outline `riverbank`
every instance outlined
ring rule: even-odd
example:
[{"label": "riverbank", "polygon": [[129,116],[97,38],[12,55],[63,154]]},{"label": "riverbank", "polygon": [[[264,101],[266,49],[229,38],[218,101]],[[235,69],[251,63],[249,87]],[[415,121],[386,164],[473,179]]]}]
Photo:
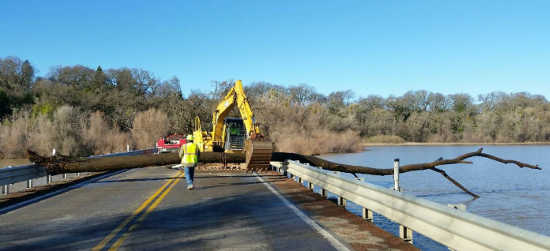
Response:
[{"label": "riverbank", "polygon": [[550,145],[550,142],[528,142],[506,143],[494,143],[472,142],[413,142],[391,143],[381,143],[365,142],[361,144],[365,147],[372,146],[463,146],[486,145],[500,145],[504,146],[521,145]]}]

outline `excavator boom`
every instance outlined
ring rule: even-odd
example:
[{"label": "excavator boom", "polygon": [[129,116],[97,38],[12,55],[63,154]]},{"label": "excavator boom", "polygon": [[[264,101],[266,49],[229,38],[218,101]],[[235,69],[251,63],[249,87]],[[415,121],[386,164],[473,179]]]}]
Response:
[{"label": "excavator boom", "polygon": [[220,101],[215,110],[213,114],[213,122],[212,137],[214,141],[223,141],[223,134],[224,120],[227,116],[227,115],[236,105],[239,111],[246,130],[247,138],[255,134],[259,134],[259,130],[255,124],[254,117],[252,110],[243,89],[241,80],[237,80],[234,87],[230,89],[224,98]]}]

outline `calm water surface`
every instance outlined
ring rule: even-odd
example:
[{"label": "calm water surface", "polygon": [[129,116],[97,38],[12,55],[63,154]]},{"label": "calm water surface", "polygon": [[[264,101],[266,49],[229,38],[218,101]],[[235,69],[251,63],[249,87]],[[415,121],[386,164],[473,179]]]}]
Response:
[{"label": "calm water surface", "polygon": [[[404,192],[446,205],[450,203],[461,203],[466,205],[469,212],[512,225],[546,235],[550,237],[550,146],[530,145],[528,146],[392,146],[368,147],[366,152],[347,154],[326,155],[322,158],[341,163],[363,165],[379,168],[393,168],[393,158],[399,158],[402,165],[433,161],[441,157],[446,158],[453,158],[464,153],[475,151],[480,147],[484,147],[484,152],[506,159],[512,159],[532,164],[538,164],[544,170],[536,170],[518,167],[510,164],[506,165],[488,159],[477,157],[469,159],[475,163],[471,165],[467,164],[449,165],[442,168],[452,177],[458,181],[471,191],[482,197],[475,200],[453,185],[439,174],[432,171],[419,171],[400,174],[400,184]],[[361,175],[365,181],[388,188],[393,186],[393,177],[387,176]],[[448,250],[440,245],[421,236],[415,236],[415,245],[424,250]],[[377,223],[375,218],[375,223],[379,224],[388,231],[397,233],[396,225],[384,219]],[[361,209],[356,206],[351,206],[351,210],[359,215]]]}]

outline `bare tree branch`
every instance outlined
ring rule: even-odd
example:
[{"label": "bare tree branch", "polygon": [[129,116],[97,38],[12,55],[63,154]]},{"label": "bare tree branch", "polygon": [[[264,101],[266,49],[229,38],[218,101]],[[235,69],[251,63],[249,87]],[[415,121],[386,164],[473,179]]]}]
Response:
[{"label": "bare tree branch", "polygon": [[[374,175],[393,175],[393,168],[388,168],[384,169],[365,166],[361,166],[341,164],[322,159],[315,156],[307,156],[294,153],[275,152],[272,156],[272,161],[284,161],[289,159],[301,161],[325,169],[325,170],[338,171],[350,173],[358,173]],[[538,165],[533,165],[513,160],[507,160],[488,154],[482,152],[484,148],[481,148],[476,151],[464,154],[452,159],[445,159],[441,158],[432,162],[404,165],[400,167],[400,173],[404,173],[412,171],[428,170],[435,167],[454,164],[473,164],[469,161],[465,161],[465,159],[476,157],[482,157],[494,160],[506,164],[512,163],[521,168],[526,167],[532,169],[542,170]]]},{"label": "bare tree branch", "polygon": [[433,162],[416,164],[406,165],[402,166],[401,172],[405,172],[417,170],[422,170],[444,165],[463,163],[465,159],[473,157],[482,157],[494,160],[501,163],[508,164],[512,163],[521,168],[526,167],[528,168],[542,170],[538,165],[533,165],[521,162],[514,160],[507,160],[488,154],[482,152],[484,148],[481,148],[476,151],[464,154],[457,157],[453,159],[441,159]]},{"label": "bare tree branch", "polygon": [[448,175],[445,171],[434,167],[434,168],[429,169],[441,174],[442,175],[452,183],[456,186],[458,187],[465,192],[469,194],[475,198],[479,198],[480,196],[472,192],[467,189],[457,181]]},{"label": "bare tree branch", "polygon": [[[475,198],[479,198],[480,196],[468,190],[456,180],[449,176],[444,170],[437,168],[439,166],[455,164],[473,164],[473,162],[464,160],[473,157],[482,157],[494,160],[501,163],[508,164],[514,164],[519,167],[522,168],[526,167],[531,169],[542,170],[538,165],[533,165],[513,160],[506,160],[496,156],[488,154],[482,152],[484,148],[481,148],[474,152],[466,153],[452,159],[446,159],[440,158],[436,161],[424,163],[412,164],[400,166],[399,172],[403,173],[412,171],[431,170],[439,173],[448,180],[463,191],[467,193]],[[337,171],[351,173],[357,178],[357,173],[376,175],[393,175],[393,168],[382,169],[363,166],[359,166],[340,164],[329,161],[313,156],[306,156],[294,153],[274,153],[272,157],[274,160],[283,161],[289,159],[298,160],[302,162],[306,162],[326,170]]]}]

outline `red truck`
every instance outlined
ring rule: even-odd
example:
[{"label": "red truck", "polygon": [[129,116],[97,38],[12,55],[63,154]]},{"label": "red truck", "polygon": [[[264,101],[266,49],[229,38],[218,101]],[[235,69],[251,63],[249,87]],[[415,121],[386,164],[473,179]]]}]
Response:
[{"label": "red truck", "polygon": [[186,142],[184,135],[179,135],[173,134],[166,137],[161,137],[156,143],[157,154],[158,153],[163,153],[167,152],[178,151],[181,146],[187,143]]}]

